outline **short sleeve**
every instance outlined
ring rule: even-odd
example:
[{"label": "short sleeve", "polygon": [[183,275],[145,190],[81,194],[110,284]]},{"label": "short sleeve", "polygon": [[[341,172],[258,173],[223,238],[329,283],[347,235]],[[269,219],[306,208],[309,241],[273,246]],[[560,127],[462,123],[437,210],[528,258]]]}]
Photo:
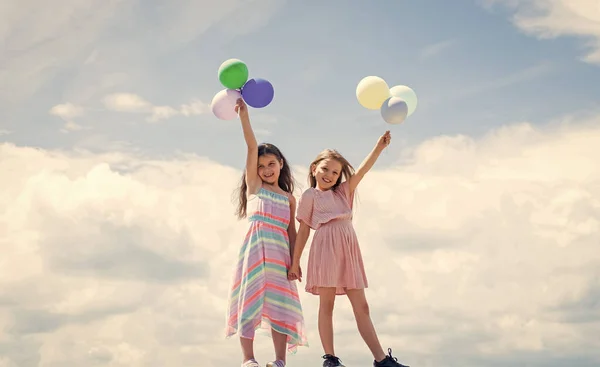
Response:
[{"label": "short sleeve", "polygon": [[313,215],[314,209],[314,194],[313,190],[309,189],[303,193],[298,202],[296,219],[300,222],[303,222],[307,225],[315,230],[318,225],[314,219]]},{"label": "short sleeve", "polygon": [[349,181],[347,180],[339,184],[338,188],[343,195],[346,199],[351,210],[353,208],[354,196],[354,192],[350,193]]}]

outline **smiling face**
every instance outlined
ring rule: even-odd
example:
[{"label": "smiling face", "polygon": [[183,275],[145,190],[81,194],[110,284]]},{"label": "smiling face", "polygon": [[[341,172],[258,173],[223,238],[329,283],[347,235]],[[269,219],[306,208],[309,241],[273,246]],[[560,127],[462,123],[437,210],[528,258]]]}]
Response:
[{"label": "smiling face", "polygon": [[274,185],[278,183],[280,172],[283,166],[283,162],[277,159],[276,155],[270,154],[265,154],[258,157],[258,174],[262,181],[268,184]]},{"label": "smiling face", "polygon": [[322,160],[312,167],[312,173],[316,180],[317,187],[321,190],[327,190],[331,188],[335,185],[337,181],[341,179],[342,168],[342,164],[338,161],[334,159],[327,158]]}]

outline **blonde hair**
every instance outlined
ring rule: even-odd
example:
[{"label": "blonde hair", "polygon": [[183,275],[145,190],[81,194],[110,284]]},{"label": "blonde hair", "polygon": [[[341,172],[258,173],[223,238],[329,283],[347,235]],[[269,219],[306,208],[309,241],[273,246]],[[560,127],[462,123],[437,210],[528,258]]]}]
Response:
[{"label": "blonde hair", "polygon": [[316,187],[316,178],[313,176],[312,171],[320,162],[326,159],[335,160],[340,163],[342,167],[341,174],[337,181],[334,185],[332,189],[337,188],[342,181],[342,177],[348,180],[355,172],[353,167],[340,153],[335,150],[331,149],[325,149],[317,155],[317,156],[311,163],[309,167],[308,180],[309,185],[313,188]]}]

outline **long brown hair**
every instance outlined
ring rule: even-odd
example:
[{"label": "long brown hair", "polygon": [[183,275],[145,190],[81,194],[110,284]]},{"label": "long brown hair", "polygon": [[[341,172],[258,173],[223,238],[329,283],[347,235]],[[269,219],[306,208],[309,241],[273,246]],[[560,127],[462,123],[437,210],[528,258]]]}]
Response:
[{"label": "long brown hair", "polygon": [[[258,146],[258,157],[269,154],[274,155],[283,165],[279,175],[278,184],[280,188],[286,192],[293,194],[294,188],[294,179],[289,165],[287,160],[281,152],[275,145],[268,143],[263,143]],[[239,219],[245,218],[247,214],[247,192],[246,173],[245,168],[241,178],[238,196],[238,204],[236,214]]]},{"label": "long brown hair", "polygon": [[316,178],[312,175],[312,171],[322,160],[329,159],[335,160],[339,162],[342,167],[341,174],[336,182],[332,188],[335,190],[341,183],[343,178],[347,181],[355,172],[353,167],[338,151],[331,149],[325,149],[312,161],[309,167],[308,180],[309,185],[313,188],[316,187]]}]

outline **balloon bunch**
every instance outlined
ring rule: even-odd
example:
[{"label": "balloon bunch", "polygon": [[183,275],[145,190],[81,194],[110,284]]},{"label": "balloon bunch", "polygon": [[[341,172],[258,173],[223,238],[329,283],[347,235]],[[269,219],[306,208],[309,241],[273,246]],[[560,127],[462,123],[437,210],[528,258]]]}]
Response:
[{"label": "balloon bunch", "polygon": [[211,110],[216,117],[223,120],[230,120],[236,118],[235,106],[238,99],[243,98],[247,105],[256,108],[263,108],[270,104],[274,96],[274,90],[272,85],[268,80],[257,78],[248,80],[249,73],[246,64],[240,60],[236,59],[229,59],[222,63],[218,71],[218,79],[225,88],[215,95],[211,103]]},{"label": "balloon bunch", "polygon": [[375,76],[368,76],[359,81],[356,91],[356,95],[359,102],[363,107],[373,110],[380,110],[382,116],[385,121],[390,124],[400,124],[415,111],[417,104],[417,97],[414,91],[410,88],[404,85],[399,85],[389,88],[387,83],[382,78]]}]

